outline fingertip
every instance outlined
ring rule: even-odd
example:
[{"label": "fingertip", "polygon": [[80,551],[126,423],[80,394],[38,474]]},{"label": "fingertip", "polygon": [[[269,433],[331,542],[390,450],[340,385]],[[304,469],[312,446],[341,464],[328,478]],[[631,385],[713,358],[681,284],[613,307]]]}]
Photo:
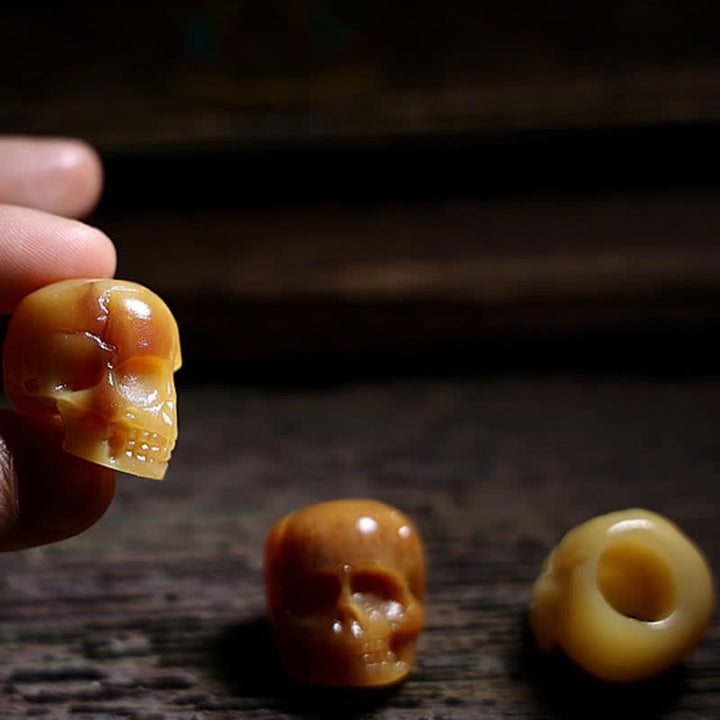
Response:
[{"label": "fingertip", "polygon": [[37,210],[13,206],[0,206],[0,312],[10,311],[25,295],[53,282],[75,277],[99,278],[113,276],[116,268],[116,250],[110,238],[100,230],[76,220],[60,217]]},{"label": "fingertip", "polygon": [[74,218],[86,217],[96,206],[100,198],[104,183],[104,173],[100,156],[94,148],[82,140],[70,139],[66,140],[47,141],[54,144],[52,148],[55,154],[56,188],[62,189],[53,197],[49,197],[47,201],[55,203],[55,208],[42,208],[48,211]]},{"label": "fingertip", "polygon": [[74,259],[71,265],[72,277],[112,278],[115,274],[117,262],[117,253],[115,245],[105,232],[94,226],[77,221],[67,221],[73,224],[68,233],[66,247],[55,246],[54,250],[56,254],[63,252],[73,254]]},{"label": "fingertip", "polygon": [[96,205],[102,192],[104,178],[101,160],[96,150],[86,142],[78,139],[15,136],[0,138],[0,202],[32,208],[67,217],[79,218],[88,215]]}]

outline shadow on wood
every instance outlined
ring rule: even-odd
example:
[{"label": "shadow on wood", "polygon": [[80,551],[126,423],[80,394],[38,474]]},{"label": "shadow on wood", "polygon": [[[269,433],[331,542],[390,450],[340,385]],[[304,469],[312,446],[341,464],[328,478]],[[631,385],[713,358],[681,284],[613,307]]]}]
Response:
[{"label": "shadow on wood", "polygon": [[547,707],[549,716],[562,719],[588,718],[631,717],[635,720],[649,719],[663,716],[672,709],[687,690],[684,668],[680,664],[661,676],[642,682],[625,685],[608,684],[591,677],[561,653],[545,654],[539,651],[534,643],[527,619],[523,618],[525,637],[520,655],[518,672],[524,681],[532,685],[538,703]]},{"label": "shadow on wood", "polygon": [[265,698],[282,711],[302,717],[335,718],[355,718],[382,706],[396,692],[396,688],[380,689],[356,689],[315,687],[295,682],[286,676],[274,648],[271,630],[267,618],[259,617],[226,628],[213,649],[213,666],[218,678],[224,683],[229,693],[236,696]]}]

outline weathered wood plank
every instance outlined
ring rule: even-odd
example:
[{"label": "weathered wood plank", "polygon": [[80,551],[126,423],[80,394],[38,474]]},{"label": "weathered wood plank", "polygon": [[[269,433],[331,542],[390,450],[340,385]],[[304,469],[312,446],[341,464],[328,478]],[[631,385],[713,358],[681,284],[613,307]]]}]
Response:
[{"label": "weathered wood plank", "polygon": [[[539,658],[528,639],[524,620],[528,591],[546,552],[569,527],[599,512],[635,505],[647,506],[673,517],[704,548],[716,575],[720,566],[720,446],[715,439],[720,422],[720,382],[666,380],[485,378],[450,381],[393,382],[287,392],[225,387],[182,388],[181,440],[165,483],[121,477],[115,504],[98,525],[84,535],[59,545],[0,556],[0,713],[2,717],[178,719],[333,717],[392,719],[606,717],[610,714],[685,720],[714,717],[720,704],[720,627],[716,620],[703,643],[684,665],[658,681],[631,688],[607,688],[589,680],[564,662]],[[260,553],[267,528],[285,510],[326,498],[351,495],[372,496],[400,506],[416,519],[425,538],[430,562],[428,617],[418,671],[400,689],[381,693],[309,692],[282,679],[265,625]]]}]

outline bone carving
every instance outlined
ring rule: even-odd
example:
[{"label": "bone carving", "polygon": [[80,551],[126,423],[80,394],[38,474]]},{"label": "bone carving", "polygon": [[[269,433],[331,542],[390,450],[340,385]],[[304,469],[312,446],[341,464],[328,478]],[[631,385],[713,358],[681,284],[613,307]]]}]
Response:
[{"label": "bone carving", "polygon": [[414,668],[416,643],[424,621],[423,601],[425,572],[423,549],[418,531],[409,518],[393,507],[373,500],[348,499],[319,503],[291,513],[277,522],[268,535],[265,550],[265,577],[269,614],[279,654],[288,674],[297,680],[325,686],[370,687],[396,684],[406,677]]},{"label": "bone carving", "polygon": [[640,681],[662,673],[681,659],[698,643],[709,623],[714,607],[714,584],[710,567],[700,549],[669,519],[648,510],[634,508],[598,516],[570,530],[545,560],[541,573],[533,587],[530,608],[530,625],[538,647],[545,652],[560,648],[589,674],[607,682],[626,683]]},{"label": "bone carving", "polygon": [[173,374],[182,364],[177,324],[166,304],[147,288],[132,282],[110,279],[73,279],[52,284],[29,295],[19,304],[10,321],[3,353],[4,387],[7,398],[20,413],[38,416],[61,415],[65,427],[64,450],[95,463],[139,476],[162,479],[177,438],[176,393]]}]

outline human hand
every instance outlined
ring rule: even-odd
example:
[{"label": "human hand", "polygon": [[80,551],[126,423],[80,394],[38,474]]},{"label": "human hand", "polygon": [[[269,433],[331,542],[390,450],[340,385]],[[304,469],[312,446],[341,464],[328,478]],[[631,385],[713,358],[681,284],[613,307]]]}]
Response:
[{"label": "human hand", "polygon": [[[113,277],[116,262],[115,249],[109,238],[100,231],[75,219],[91,212],[102,190],[102,168],[97,154],[84,143],[67,140],[9,137],[0,139],[0,313],[10,312],[25,295],[52,282],[74,277]],[[96,521],[108,507],[114,494],[115,480],[113,471],[65,453],[61,448],[63,434],[60,423],[22,416],[10,411],[0,410],[0,550],[14,550],[64,539],[80,532]]]}]

